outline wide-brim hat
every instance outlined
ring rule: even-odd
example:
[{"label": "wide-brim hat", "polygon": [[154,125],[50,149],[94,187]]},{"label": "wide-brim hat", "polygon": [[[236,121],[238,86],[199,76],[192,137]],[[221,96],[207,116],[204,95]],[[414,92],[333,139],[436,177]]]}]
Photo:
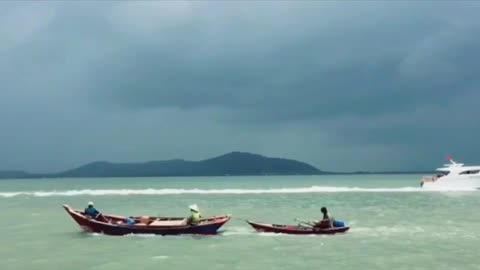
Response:
[{"label": "wide-brim hat", "polygon": [[199,209],[197,205],[195,204],[189,206],[190,210],[197,212],[199,212]]}]

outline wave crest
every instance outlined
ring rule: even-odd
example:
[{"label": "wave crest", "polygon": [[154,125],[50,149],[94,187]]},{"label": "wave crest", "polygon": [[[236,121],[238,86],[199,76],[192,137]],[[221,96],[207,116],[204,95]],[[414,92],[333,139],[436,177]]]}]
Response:
[{"label": "wave crest", "polygon": [[329,193],[362,192],[392,193],[405,192],[460,191],[473,191],[476,189],[456,189],[426,190],[416,187],[382,188],[341,187],[321,186],[310,186],[312,187],[288,188],[256,189],[151,189],[90,189],[74,190],[56,191],[27,191],[5,192],[0,192],[0,197],[7,198],[21,196],[47,197],[58,196],[81,196],[85,195],[92,196],[111,196],[116,195],[120,196],[135,195],[170,195],[193,194],[205,195],[224,194],[285,194],[308,193]]}]

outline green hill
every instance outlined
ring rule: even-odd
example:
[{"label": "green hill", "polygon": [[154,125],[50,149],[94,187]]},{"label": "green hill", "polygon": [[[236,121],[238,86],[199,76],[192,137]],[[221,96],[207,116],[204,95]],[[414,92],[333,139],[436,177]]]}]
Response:
[{"label": "green hill", "polygon": [[146,176],[194,176],[251,175],[306,175],[321,174],[322,171],[308,164],[298,161],[280,158],[272,158],[250,153],[238,152],[232,152],[221,156],[209,159],[198,161],[188,161],[179,159],[160,161],[154,161],[142,163],[125,163],[95,162],[70,170],[56,174],[50,175],[53,177],[137,177]]}]

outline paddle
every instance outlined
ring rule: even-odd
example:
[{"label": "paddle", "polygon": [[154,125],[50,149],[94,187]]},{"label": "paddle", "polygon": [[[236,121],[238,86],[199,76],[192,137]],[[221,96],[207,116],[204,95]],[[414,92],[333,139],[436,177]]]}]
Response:
[{"label": "paddle", "polygon": [[303,224],[307,225],[311,227],[314,227],[315,225],[309,222],[303,221],[297,218],[294,220],[297,221]]}]

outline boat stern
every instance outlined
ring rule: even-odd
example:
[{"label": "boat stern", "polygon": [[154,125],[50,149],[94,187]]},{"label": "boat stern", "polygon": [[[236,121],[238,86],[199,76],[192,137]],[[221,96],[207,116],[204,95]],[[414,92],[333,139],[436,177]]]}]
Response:
[{"label": "boat stern", "polygon": [[424,187],[427,184],[433,183],[437,181],[438,177],[434,176],[425,176],[421,179],[420,183],[420,187]]}]

